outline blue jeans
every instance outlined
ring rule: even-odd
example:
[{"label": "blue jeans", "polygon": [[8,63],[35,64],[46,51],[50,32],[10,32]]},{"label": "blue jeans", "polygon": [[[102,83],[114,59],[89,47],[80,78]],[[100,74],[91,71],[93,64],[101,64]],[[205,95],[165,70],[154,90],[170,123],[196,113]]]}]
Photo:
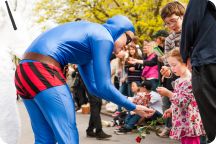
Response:
[{"label": "blue jeans", "polygon": [[58,143],[59,144],[77,144],[79,143],[77,127],[76,126],[76,121],[74,105],[71,93],[67,85],[61,85],[63,86],[58,86],[50,88],[41,92],[36,95],[34,99],[23,99],[23,101],[28,112],[31,120],[31,123],[35,138],[35,144],[56,144],[57,141]]},{"label": "blue jeans", "polygon": [[140,116],[136,114],[132,115],[129,113],[128,114],[125,119],[125,123],[124,126],[125,128],[130,130],[134,128],[135,124],[138,122],[141,117]]}]

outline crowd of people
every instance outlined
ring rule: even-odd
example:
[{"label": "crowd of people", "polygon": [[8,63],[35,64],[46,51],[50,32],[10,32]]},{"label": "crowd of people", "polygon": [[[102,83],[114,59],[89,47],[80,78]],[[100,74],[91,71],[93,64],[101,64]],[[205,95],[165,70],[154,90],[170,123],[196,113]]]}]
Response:
[{"label": "crowd of people", "polygon": [[[184,20],[185,8],[180,2],[175,1],[167,4],[162,8],[161,17],[163,20],[168,31],[164,30],[159,30],[151,36],[152,40],[144,40],[141,44],[137,41],[139,39],[136,35],[128,45],[111,59],[111,71],[112,81],[116,88],[126,97],[135,104],[137,104],[152,108],[155,111],[150,114],[146,114],[144,118],[132,111],[125,111],[120,104],[113,115],[114,119],[114,125],[120,126],[115,131],[116,134],[125,134],[132,131],[141,121],[155,120],[162,117],[165,121],[165,126],[157,135],[163,138],[168,137],[179,140],[184,144],[188,143],[193,144],[206,143],[205,130],[201,119],[199,110],[196,101],[192,92],[191,69],[187,67],[182,58],[180,51],[180,45],[182,30],[182,24]],[[115,122],[121,118],[121,122]]]}]

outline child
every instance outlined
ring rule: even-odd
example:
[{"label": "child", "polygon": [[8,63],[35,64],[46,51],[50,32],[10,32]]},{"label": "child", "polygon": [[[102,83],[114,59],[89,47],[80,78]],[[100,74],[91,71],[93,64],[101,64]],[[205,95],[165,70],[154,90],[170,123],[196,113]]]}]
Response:
[{"label": "child", "polygon": [[[135,125],[141,117],[134,112],[133,111],[129,111],[129,112],[126,117],[125,120],[125,122],[123,126],[119,129],[114,132],[119,135],[121,134],[124,134],[131,131],[134,127]],[[134,93],[134,97],[133,97],[130,99],[134,102],[133,103],[145,106],[147,106],[145,95],[145,93],[141,92],[139,92],[139,87],[138,83],[134,82],[132,82],[131,87],[132,92]],[[150,115],[153,115],[153,111],[154,113],[153,109],[151,114],[150,112]]]},{"label": "child", "polygon": [[152,85],[150,81],[145,80],[145,81],[142,82],[140,88],[140,92],[144,92],[145,93],[145,97],[151,96],[149,97],[151,98],[146,98],[149,100],[147,105],[153,109],[156,111],[152,113],[154,115],[150,115],[147,120],[156,120],[158,118],[162,117],[163,112],[162,109],[162,99],[160,95],[156,92],[152,90]]},{"label": "child", "polygon": [[[174,1],[167,4],[162,8],[161,13],[161,17],[163,20],[165,25],[169,30],[171,32],[169,36],[165,39],[165,44],[164,51],[165,55],[171,50],[176,47],[180,47],[181,31],[182,24],[184,15],[185,13],[185,9],[183,5],[179,2],[178,1]],[[159,135],[161,137],[167,137],[169,136],[169,132],[171,128],[171,120],[169,117],[165,122],[165,126],[166,126]],[[163,86],[172,91],[173,91],[172,83],[175,81],[176,77],[172,77],[170,78],[164,78],[163,81]],[[162,75],[166,77],[170,77],[171,73],[170,68],[167,66],[162,66],[162,67],[160,71]],[[171,103],[167,97],[163,97],[163,107],[164,111],[169,108]],[[160,59],[165,63],[163,64],[167,65],[167,62],[164,56]]]},{"label": "child", "polygon": [[142,57],[140,57],[138,53],[138,49],[137,49],[135,44],[133,43],[131,43],[127,46],[129,47],[128,52],[129,56],[126,61],[125,64],[125,69],[127,73],[127,77],[128,89],[128,97],[132,97],[133,95],[132,91],[131,90],[131,84],[132,82],[136,82],[141,83],[141,78],[142,66],[141,66],[137,64],[131,64],[127,62],[131,59],[140,59],[141,61]]},{"label": "child", "polygon": [[176,48],[171,51],[167,54],[167,59],[172,71],[175,75],[179,76],[179,78],[175,80],[174,93],[169,90],[163,87],[158,87],[157,90],[160,94],[169,98],[172,104],[171,103],[171,108],[166,110],[164,113],[164,117],[166,118],[171,116],[172,113],[172,128],[170,133],[170,137],[174,139],[180,139],[182,144],[200,144],[200,136],[204,135],[205,133],[203,127],[203,126],[197,105],[197,104],[193,95],[192,91],[191,78],[191,74],[189,70],[187,68],[182,59],[178,48]]},{"label": "child", "polygon": [[[114,117],[113,121],[114,123],[114,127],[115,125],[120,126],[124,125],[124,122],[127,115],[127,111],[120,111],[118,115]],[[133,92],[134,96],[138,93],[139,89],[139,83],[136,82],[132,82],[131,85],[131,91]],[[128,98],[132,101],[133,98],[131,97]]]}]

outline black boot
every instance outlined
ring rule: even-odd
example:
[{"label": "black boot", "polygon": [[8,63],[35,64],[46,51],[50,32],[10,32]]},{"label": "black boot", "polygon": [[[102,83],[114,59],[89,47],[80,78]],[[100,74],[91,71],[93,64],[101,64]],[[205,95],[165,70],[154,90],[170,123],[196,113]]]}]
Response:
[{"label": "black boot", "polygon": [[109,135],[105,133],[102,131],[98,132],[96,134],[96,139],[101,140],[106,139],[112,137],[112,135]]},{"label": "black boot", "polygon": [[96,133],[94,131],[90,131],[86,130],[86,133],[87,137],[96,137]]}]

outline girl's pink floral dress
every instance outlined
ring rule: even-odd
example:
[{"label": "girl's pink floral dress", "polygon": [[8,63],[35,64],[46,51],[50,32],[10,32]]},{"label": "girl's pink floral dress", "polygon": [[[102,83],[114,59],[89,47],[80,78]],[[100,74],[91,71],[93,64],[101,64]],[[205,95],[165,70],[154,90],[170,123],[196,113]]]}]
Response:
[{"label": "girl's pink floral dress", "polygon": [[183,137],[194,137],[202,135],[206,134],[205,133],[201,119],[196,101],[192,92],[192,84],[190,80],[184,80],[180,82],[180,79],[175,80],[174,95],[170,100],[172,104],[171,106],[172,110],[172,128],[170,134],[170,138],[175,139],[180,139]]}]

